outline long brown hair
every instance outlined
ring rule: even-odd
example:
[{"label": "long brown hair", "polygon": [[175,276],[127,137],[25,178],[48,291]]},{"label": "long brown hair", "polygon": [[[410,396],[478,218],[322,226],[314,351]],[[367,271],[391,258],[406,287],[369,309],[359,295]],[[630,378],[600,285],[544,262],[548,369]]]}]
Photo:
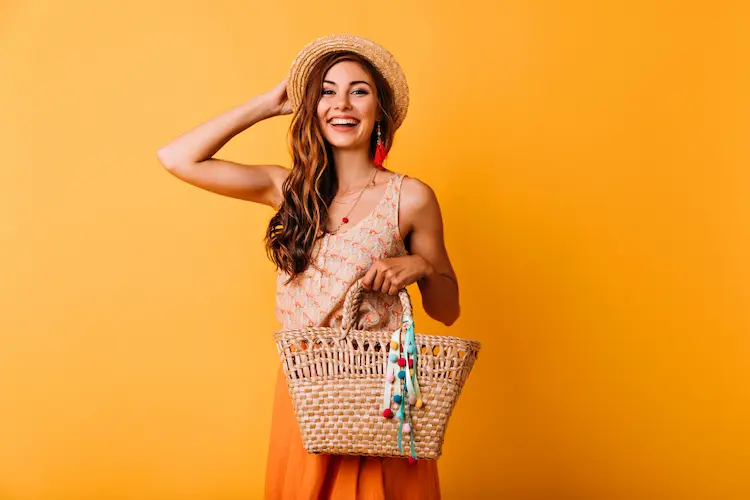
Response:
[{"label": "long brown hair", "polygon": [[[340,51],[323,56],[314,66],[308,79],[302,101],[295,113],[289,130],[290,144],[293,166],[282,188],[283,200],[278,211],[270,221],[265,238],[267,254],[276,267],[288,274],[289,282],[305,271],[312,261],[312,250],[316,241],[324,234],[328,218],[328,208],[338,189],[338,181],[333,162],[332,146],[323,136],[317,114],[317,107],[323,91],[323,79],[330,68],[339,62],[347,60],[360,63],[374,80],[381,114],[381,139],[387,151],[391,148],[395,131],[393,118],[394,102],[393,93],[385,80],[369,61],[354,53]],[[375,127],[370,138],[369,156],[374,159],[377,136]]]}]

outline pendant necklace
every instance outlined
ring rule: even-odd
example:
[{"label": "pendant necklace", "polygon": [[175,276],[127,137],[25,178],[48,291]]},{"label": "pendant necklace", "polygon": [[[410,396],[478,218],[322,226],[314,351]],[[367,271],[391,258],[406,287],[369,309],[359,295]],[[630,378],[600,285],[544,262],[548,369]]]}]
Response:
[{"label": "pendant necklace", "polygon": [[366,189],[374,184],[375,177],[378,171],[377,169],[374,169],[370,182],[363,187],[360,191],[351,208],[347,214],[343,217],[342,217],[341,221],[335,229],[327,232],[330,234],[336,234],[341,228],[345,224],[349,223],[349,218],[348,218],[356,207],[363,194]]}]

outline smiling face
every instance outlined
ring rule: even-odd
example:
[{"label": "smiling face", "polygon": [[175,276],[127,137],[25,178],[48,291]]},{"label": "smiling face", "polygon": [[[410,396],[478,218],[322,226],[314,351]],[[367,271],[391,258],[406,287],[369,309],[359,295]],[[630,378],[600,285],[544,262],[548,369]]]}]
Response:
[{"label": "smiling face", "polygon": [[376,86],[371,76],[357,61],[341,61],[330,68],[324,77],[323,86],[317,108],[317,114],[324,137],[334,147],[344,149],[368,149],[370,142],[370,138],[379,117],[379,107]]}]

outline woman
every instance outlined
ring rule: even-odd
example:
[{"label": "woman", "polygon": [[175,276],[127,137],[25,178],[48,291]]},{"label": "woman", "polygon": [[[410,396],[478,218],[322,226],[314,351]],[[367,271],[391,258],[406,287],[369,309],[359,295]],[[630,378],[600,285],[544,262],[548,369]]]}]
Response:
[{"label": "woman", "polygon": [[[351,283],[362,277],[367,294],[360,308],[357,329],[395,330],[401,323],[401,306],[396,296],[400,289],[417,282],[427,314],[449,326],[459,317],[458,285],[444,243],[441,213],[434,191],[422,181],[385,169],[382,164],[408,108],[408,88],[402,70],[390,53],[372,41],[350,35],[333,35],[315,40],[301,50],[291,67],[289,77],[267,92],[196,127],[159,150],[158,158],[171,174],[191,184],[219,194],[272,206],[277,212],[268,225],[266,237],[267,252],[277,268],[277,316],[283,329],[340,325],[344,297]],[[303,447],[282,371],[278,372],[266,481],[267,499],[440,499],[437,462],[424,460],[411,464],[405,459],[307,454]],[[261,120],[294,112],[290,140],[293,163],[291,170],[277,165],[243,165],[213,157],[231,138]]]}]

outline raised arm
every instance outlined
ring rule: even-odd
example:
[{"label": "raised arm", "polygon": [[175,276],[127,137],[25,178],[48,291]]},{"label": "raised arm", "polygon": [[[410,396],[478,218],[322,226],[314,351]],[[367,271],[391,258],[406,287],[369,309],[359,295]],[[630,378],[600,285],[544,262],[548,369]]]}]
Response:
[{"label": "raised arm", "polygon": [[286,97],[286,79],[268,92],[254,97],[248,101],[205,122],[176,138],[158,150],[157,157],[162,166],[177,178],[195,186],[221,195],[277,207],[282,201],[282,185],[290,170],[278,165],[246,165],[213,157],[231,138],[260,121],[276,116],[291,113],[291,109]]}]

